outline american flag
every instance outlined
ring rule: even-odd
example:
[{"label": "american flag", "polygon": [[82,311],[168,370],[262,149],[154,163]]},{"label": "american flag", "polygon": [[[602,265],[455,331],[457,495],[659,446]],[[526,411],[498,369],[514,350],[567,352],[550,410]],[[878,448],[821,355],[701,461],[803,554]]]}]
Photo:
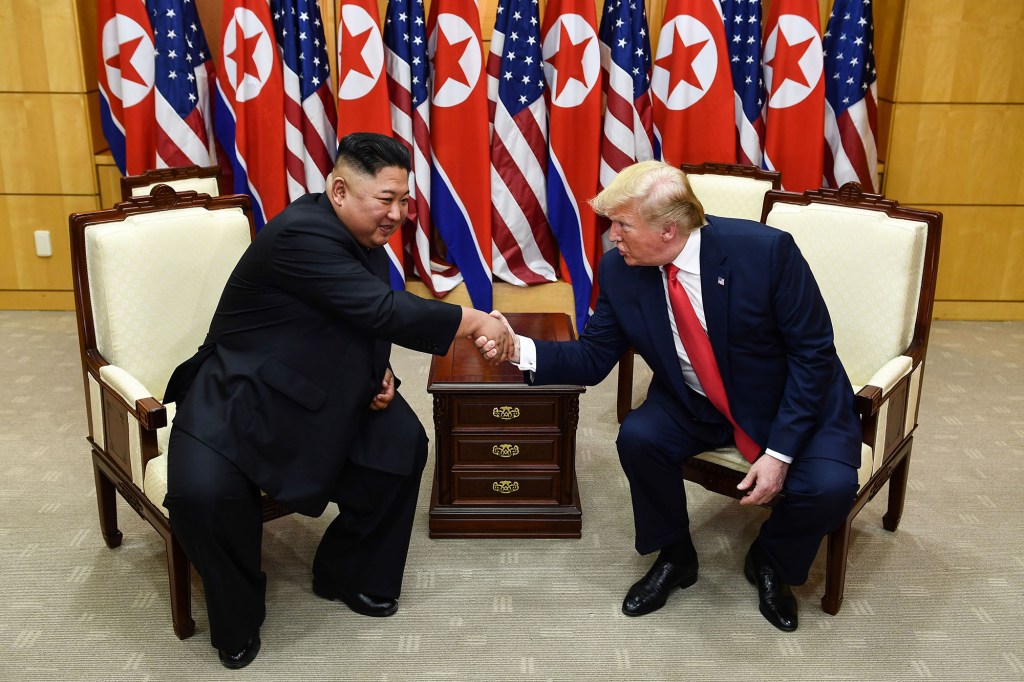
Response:
[{"label": "american flag", "polygon": [[209,84],[214,81],[214,64],[194,4],[189,0],[147,0],[147,6],[154,35],[155,65],[156,167],[172,167],[192,165],[208,166],[216,162]]},{"label": "american flag", "polygon": [[644,3],[634,0],[607,0],[600,30],[602,68],[605,75],[603,86],[606,104],[601,143],[600,189],[607,187],[620,170],[636,162],[661,158],[660,139],[655,135],[650,87],[651,59],[650,41]]},{"label": "american flag", "polygon": [[390,0],[387,6],[384,29],[385,61],[394,135],[408,147],[411,153],[413,170],[410,181],[411,199],[408,218],[415,230],[411,246],[415,271],[434,296],[444,295],[462,281],[461,275],[448,264],[434,264],[436,251],[433,245],[433,231],[430,219],[430,70],[428,57],[425,14],[422,0]]},{"label": "american flag", "polygon": [[491,133],[491,183],[492,209],[492,272],[503,280],[521,286],[556,280],[557,249],[546,215],[545,169],[547,149],[547,109],[543,98],[545,86],[537,4],[532,0],[499,0],[487,67]]},{"label": "american flag", "polygon": [[764,122],[761,113],[764,102],[764,87],[761,54],[761,2],[757,0],[721,0],[736,102],[735,112],[737,132],[737,162],[748,165],[761,166],[763,155]]},{"label": "american flag", "polygon": [[293,200],[308,192],[323,192],[326,178],[331,171],[336,153],[335,131],[337,124],[335,102],[329,68],[328,54],[320,12],[316,0],[271,0],[277,46],[283,58],[286,153],[286,161],[289,198]]},{"label": "american flag", "polygon": [[829,187],[838,187],[849,181],[858,181],[866,192],[878,191],[877,162],[877,147],[876,71],[873,50],[873,22],[871,0],[836,0],[823,41],[825,79],[825,178]]}]

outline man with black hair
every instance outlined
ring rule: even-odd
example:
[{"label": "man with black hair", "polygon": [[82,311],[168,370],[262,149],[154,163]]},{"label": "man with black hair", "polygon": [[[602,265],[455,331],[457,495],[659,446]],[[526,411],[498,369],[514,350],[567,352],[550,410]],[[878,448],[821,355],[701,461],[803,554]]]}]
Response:
[{"label": "man with black hair", "polygon": [[203,347],[173,373],[163,399],[178,404],[169,443],[167,507],[173,531],[204,582],[212,643],[226,668],[242,668],[253,660],[260,649],[259,630],[265,615],[265,575],[261,570],[261,489],[295,512],[318,517],[331,500],[338,504],[340,515],[328,526],[313,560],[313,591],[324,599],[339,599],[356,612],[370,616],[391,616],[397,609],[420,480],[427,456],[427,436],[415,413],[400,394],[388,361],[392,342],[424,353],[445,353],[456,336],[497,340],[504,352],[512,342],[502,323],[483,312],[390,290],[387,255],[380,248],[407,218],[409,155],[403,144],[383,135],[356,132],[340,140],[338,158],[326,192],[298,198],[260,231],[229,277]]}]

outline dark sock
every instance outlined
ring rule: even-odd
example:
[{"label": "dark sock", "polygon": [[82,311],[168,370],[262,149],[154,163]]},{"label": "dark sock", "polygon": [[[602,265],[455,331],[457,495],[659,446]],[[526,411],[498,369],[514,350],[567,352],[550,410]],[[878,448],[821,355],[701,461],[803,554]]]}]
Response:
[{"label": "dark sock", "polygon": [[692,562],[697,560],[696,551],[691,539],[689,537],[662,548],[658,559],[678,564],[683,564]]}]

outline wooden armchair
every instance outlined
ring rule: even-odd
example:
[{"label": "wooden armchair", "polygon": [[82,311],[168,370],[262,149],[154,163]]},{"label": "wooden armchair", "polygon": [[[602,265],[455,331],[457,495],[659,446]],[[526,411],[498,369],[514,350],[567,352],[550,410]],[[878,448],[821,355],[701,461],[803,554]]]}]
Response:
[{"label": "wooden armchair", "polygon": [[149,170],[139,175],[123,177],[120,179],[122,200],[130,200],[133,196],[148,195],[158,184],[166,184],[177,192],[194,191],[212,196],[217,196],[222,193],[219,185],[221,177],[218,166],[204,167],[190,166]]},{"label": "wooden armchair", "polygon": [[[166,546],[173,627],[182,640],[195,632],[191,611],[189,561],[171,531],[163,501],[167,483],[167,445],[174,405],[164,406],[160,400],[173,368],[192,355],[204,339],[227,277],[254,235],[248,197],[236,195],[215,198],[192,191],[177,193],[168,186],[157,186],[151,195],[137,196],[110,209],[69,216],[74,289],[91,449],[101,532],[109,548],[120,546],[122,535],[118,528],[115,491],[163,536]],[[264,495],[264,520],[288,513]]]},{"label": "wooden armchair", "polygon": [[[903,509],[935,293],[942,214],[906,208],[875,194],[864,194],[854,182],[837,189],[821,189],[800,195],[772,190],[765,196],[764,223],[791,233],[811,267],[831,314],[837,351],[856,392],[854,404],[862,424],[862,458],[859,473],[860,489],[845,523],[828,536],[822,610],[835,615],[842,605],[851,524],[858,512],[889,482],[888,507],[882,523],[887,530],[896,531]],[[750,466],[734,448],[725,448],[695,456],[684,467],[684,477],[716,492],[738,498],[737,485]]]},{"label": "wooden armchair", "polygon": [[[755,167],[733,164],[708,162],[699,165],[684,164],[679,167],[686,173],[694,194],[701,202],[706,213],[717,216],[755,220],[761,220],[764,196],[768,191],[781,188],[780,173]],[[632,396],[634,368],[634,351],[630,348],[619,361],[617,392],[617,419],[621,423],[632,407]]]}]

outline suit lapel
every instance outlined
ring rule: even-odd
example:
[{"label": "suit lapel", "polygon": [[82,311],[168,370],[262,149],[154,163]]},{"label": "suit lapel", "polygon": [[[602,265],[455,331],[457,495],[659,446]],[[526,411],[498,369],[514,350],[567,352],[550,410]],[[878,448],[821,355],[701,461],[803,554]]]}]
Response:
[{"label": "suit lapel", "polygon": [[727,348],[728,328],[728,309],[731,274],[731,269],[726,266],[726,257],[721,248],[712,221],[701,230],[701,250],[700,254],[702,299],[708,334],[721,375],[726,384],[729,373]]}]

